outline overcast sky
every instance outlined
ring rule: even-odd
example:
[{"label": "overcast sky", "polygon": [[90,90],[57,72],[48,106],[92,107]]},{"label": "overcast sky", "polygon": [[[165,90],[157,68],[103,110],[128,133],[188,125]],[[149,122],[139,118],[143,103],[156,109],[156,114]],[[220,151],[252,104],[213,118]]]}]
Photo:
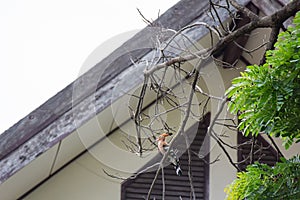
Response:
[{"label": "overcast sky", "polygon": [[1,70],[0,87],[1,95],[0,106],[1,110],[0,115],[0,134],[17,122],[77,78],[83,64],[88,56],[101,44],[111,38],[117,35],[125,32],[143,28],[145,25],[135,8],[139,8],[147,18],[155,19],[160,11],[162,13],[177,2],[179,0],[133,0],[121,1],[81,0],[0,0],[0,62]]}]

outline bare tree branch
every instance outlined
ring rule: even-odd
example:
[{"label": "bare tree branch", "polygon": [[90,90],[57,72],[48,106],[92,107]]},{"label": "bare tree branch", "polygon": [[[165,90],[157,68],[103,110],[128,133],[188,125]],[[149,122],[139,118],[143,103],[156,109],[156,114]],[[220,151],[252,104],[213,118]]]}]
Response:
[{"label": "bare tree branch", "polygon": [[140,10],[141,9],[136,8],[138,12],[142,18],[145,23],[151,26],[153,25],[153,22],[152,22],[145,17]]},{"label": "bare tree branch", "polygon": [[[163,185],[162,190],[162,199],[166,199],[166,193],[164,167],[170,150],[179,136],[183,136],[185,141],[188,157],[188,172],[191,194],[191,199],[196,199],[191,166],[191,152],[189,146],[191,142],[185,131],[186,125],[189,119],[195,119],[203,117],[205,113],[210,100],[215,100],[219,102],[219,107],[208,128],[207,132],[217,143],[227,158],[229,162],[237,171],[241,170],[238,165],[238,163],[234,161],[226,148],[238,149],[247,143],[245,143],[234,146],[227,143],[220,138],[224,137],[226,132],[218,134],[213,130],[216,125],[221,125],[231,129],[235,129],[236,125],[221,123],[219,118],[226,104],[227,100],[226,96],[218,97],[204,92],[198,84],[201,77],[200,69],[213,59],[213,55],[221,51],[229,43],[234,42],[243,51],[250,53],[264,46],[265,43],[252,50],[247,50],[234,41],[242,35],[248,34],[257,28],[272,28],[270,40],[267,44],[267,49],[273,48],[275,41],[280,29],[281,24],[300,9],[300,1],[292,1],[272,15],[261,17],[257,15],[247,8],[239,4],[234,0],[226,0],[226,5],[221,5],[210,0],[210,6],[211,17],[221,24],[219,28],[202,22],[198,22],[187,26],[177,31],[171,30],[174,34],[167,43],[160,42],[159,36],[155,40],[157,46],[155,58],[156,60],[153,65],[147,65],[144,71],[144,82],[141,88],[136,109],[129,108],[131,115],[134,120],[136,128],[136,139],[135,143],[129,142],[128,150],[133,152],[136,148],[140,156],[147,149],[143,146],[147,141],[142,139],[142,134],[148,134],[145,132],[151,130],[152,138],[148,142],[153,145],[153,139],[159,131],[174,129],[167,124],[166,115],[176,110],[184,116],[179,127],[175,127],[176,133],[170,143],[170,147],[156,166],[158,167],[152,180],[146,199],[150,199],[153,188],[157,179],[161,172]],[[217,8],[226,9],[232,18],[234,17],[229,4],[245,15],[250,18],[250,22],[233,31],[222,22],[219,14]],[[185,34],[185,32],[200,27],[204,27],[209,31],[211,38],[211,46],[204,49],[199,49]],[[144,114],[144,104],[145,96],[149,89],[155,93],[153,102],[154,114],[148,115]],[[254,138],[251,145],[251,152],[244,161],[246,162],[250,157],[250,163],[254,163],[254,157],[260,159],[263,153],[262,150],[267,147],[257,146]],[[196,94],[207,99],[202,107],[202,115],[195,113],[191,109],[193,105],[192,101]],[[181,65],[192,60],[197,62],[192,70],[188,70]],[[139,10],[138,11],[146,23],[153,25],[151,21],[146,19]],[[166,104],[168,108],[164,110],[159,106]],[[219,41],[215,42],[213,39],[213,36],[217,36]],[[191,89],[186,93],[186,85]],[[179,53],[174,56],[173,50]],[[220,159],[218,156],[213,163]],[[282,153],[276,149],[280,155]],[[193,47],[193,51],[189,49]],[[175,88],[181,91],[175,90]]]},{"label": "bare tree branch", "polygon": [[165,200],[165,181],[164,172],[164,168],[163,166],[161,170],[162,178],[162,200]]},{"label": "bare tree branch", "polygon": [[[284,7],[273,14],[269,16],[262,17],[252,21],[244,26],[243,26],[229,34],[221,38],[219,42],[213,47],[195,52],[194,55],[190,55],[175,57],[163,63],[154,66],[149,69],[144,71],[144,74],[147,75],[153,73],[153,72],[172,65],[175,63],[179,63],[195,59],[198,56],[202,57],[206,57],[215,53],[223,47],[242,35],[248,33],[257,28],[275,27],[278,23],[282,23],[288,18],[293,15],[299,10],[300,6],[300,1],[292,1]],[[210,29],[215,31],[209,26],[206,27]],[[202,23],[199,25],[207,25]]]}]

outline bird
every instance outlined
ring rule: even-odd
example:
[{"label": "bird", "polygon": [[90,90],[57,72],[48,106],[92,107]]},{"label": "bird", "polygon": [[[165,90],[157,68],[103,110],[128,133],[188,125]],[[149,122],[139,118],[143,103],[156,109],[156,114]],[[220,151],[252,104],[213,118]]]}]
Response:
[{"label": "bird", "polygon": [[174,167],[175,171],[178,176],[180,176],[182,175],[182,171],[181,169],[179,160],[174,149],[171,149],[169,150],[169,145],[166,141],[165,138],[172,135],[172,133],[165,132],[167,133],[162,133],[162,134],[158,136],[157,141],[156,139],[157,143],[158,149],[161,154],[164,155],[169,151],[168,157],[170,163],[172,163]]}]

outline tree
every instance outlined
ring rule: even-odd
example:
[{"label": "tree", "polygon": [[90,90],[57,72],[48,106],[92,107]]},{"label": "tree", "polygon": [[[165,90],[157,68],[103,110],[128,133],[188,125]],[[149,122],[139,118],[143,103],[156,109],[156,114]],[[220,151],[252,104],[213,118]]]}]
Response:
[{"label": "tree", "polygon": [[[300,127],[299,123],[300,105],[300,50],[300,12],[298,12],[294,19],[294,26],[290,26],[287,30],[279,34],[275,49],[266,52],[266,63],[261,66],[248,66],[246,71],[232,81],[233,85],[227,92],[231,100],[229,105],[231,112],[236,113],[240,112],[239,118],[242,119],[238,127],[247,135],[251,134],[254,136],[263,133],[280,137],[284,140],[287,149],[295,142],[300,142]],[[300,163],[299,156],[296,157],[288,161],[284,159],[272,168],[264,164],[257,163],[248,166],[246,172],[242,172],[238,173],[238,178],[225,190],[228,194],[227,199],[300,199],[300,186],[299,182],[300,172]]]},{"label": "tree", "polygon": [[295,122],[299,121],[300,111],[300,41],[300,13],[297,13],[294,20],[294,26],[289,26],[287,31],[282,32],[278,36],[278,41],[274,46],[276,50],[270,50],[266,52],[266,62],[261,66],[254,65],[247,67],[246,72],[241,73],[241,77],[235,78],[232,82],[232,87],[228,90],[227,95],[231,100],[229,106],[231,112],[236,114],[240,111],[239,118],[242,120],[238,127],[247,135],[251,134],[255,136],[262,132],[274,136],[280,136],[285,142],[286,149],[293,143],[294,139],[298,142],[300,141],[300,124]]},{"label": "tree", "polygon": [[[158,133],[165,130],[176,132],[170,146],[171,148],[177,137],[184,136],[187,148],[190,143],[189,139],[184,131],[189,118],[194,118],[201,119],[209,101],[214,100],[218,101],[220,106],[209,127],[208,134],[214,138],[218,144],[225,153],[230,163],[239,171],[238,163],[235,163],[227,152],[225,146],[231,146],[223,142],[220,134],[215,133],[214,128],[220,116],[222,110],[230,99],[225,95],[218,97],[204,92],[198,84],[201,77],[200,69],[211,59],[219,60],[215,57],[230,43],[235,42],[239,37],[247,35],[257,28],[272,28],[271,36],[267,44],[267,50],[273,49],[280,29],[285,21],[296,13],[300,8],[300,1],[296,0],[292,1],[273,14],[264,17],[260,17],[246,7],[239,4],[234,0],[226,0],[224,5],[219,2],[210,1],[210,12],[214,21],[221,25],[217,27],[212,24],[200,22],[190,25],[178,31],[174,31],[173,35],[169,41],[162,44],[158,41],[155,57],[151,65],[147,66],[144,72],[144,82],[137,96],[136,94],[137,102],[135,107],[130,106],[130,112],[136,126],[136,141],[129,141],[128,149],[140,156],[149,149],[145,141],[146,139],[153,146]],[[231,110],[235,112],[241,110],[240,118],[247,117],[252,110],[259,106],[263,107],[267,105],[262,102],[271,101],[275,104],[268,113],[269,117],[256,116],[259,123],[264,125],[261,129],[258,125],[246,126],[252,122],[249,117],[238,126],[246,131],[246,135],[253,132],[250,128],[254,128],[254,136],[262,131],[266,131],[270,134],[279,135],[286,138],[287,144],[294,138],[299,139],[299,131],[287,134],[290,129],[288,126],[278,127],[286,132],[284,134],[273,127],[274,121],[280,121],[277,117],[286,118],[285,113],[290,117],[296,117],[299,110],[295,109],[298,103],[299,95],[295,100],[292,94],[296,93],[299,82],[293,82],[291,77],[284,87],[278,86],[275,90],[286,92],[281,97],[279,92],[269,98],[262,97],[260,104],[255,101],[256,95],[251,100],[256,104],[245,107],[234,107],[235,103],[231,103]],[[184,45],[194,46],[191,38],[185,38],[183,32],[198,27],[205,27],[211,35],[211,44],[208,48],[191,50],[186,48],[182,48],[177,40],[179,36],[185,39]],[[183,115],[179,127],[175,130],[164,120],[164,114],[177,111]],[[154,114],[150,116],[143,108],[146,94],[155,95]],[[167,159],[169,152],[166,152],[161,161],[157,164],[158,168],[147,195],[147,199],[150,199],[153,186],[159,174],[163,172],[164,164]],[[202,103],[204,105],[200,114],[194,112],[194,106],[193,97],[200,93],[208,99]],[[267,75],[272,70],[277,77],[283,75],[276,71],[275,63],[281,62],[273,60],[271,65],[265,64],[258,76]],[[225,9],[233,21],[233,27],[226,26],[220,18],[217,8]],[[242,105],[248,100],[234,96],[235,92],[239,92],[236,86],[228,92],[232,102],[237,99],[240,100],[239,104]],[[249,18],[248,22],[238,27],[235,24],[236,19],[240,17],[235,14],[236,11]],[[198,60],[189,70],[182,68],[183,64],[192,60]],[[175,84],[177,88],[183,88],[179,92],[168,84],[170,76],[175,78]],[[191,199],[195,199],[195,194],[193,189],[192,174],[188,173],[190,182],[191,192]],[[178,56],[168,52],[168,48],[179,49],[180,55]],[[285,109],[287,105],[295,106],[291,109],[296,113],[290,113],[288,109],[283,113],[279,112]],[[258,75],[255,70],[260,70],[258,66],[249,67],[248,71],[252,70],[254,75]],[[160,110],[161,103],[168,104],[168,110]],[[296,64],[298,57],[293,57],[294,67],[298,69]],[[259,86],[264,84],[270,88],[275,86],[265,84],[262,79]],[[291,75],[291,70],[285,70],[285,76]],[[235,80],[234,84],[240,84],[243,78]],[[272,119],[272,112],[276,112],[276,118]],[[295,83],[290,89],[289,81]],[[294,127],[300,125],[295,125],[294,121],[289,121]],[[142,136],[144,134],[148,136],[144,140]],[[271,62],[271,58],[267,58],[267,62]],[[227,63],[230,67],[234,67],[231,63]],[[151,25],[153,24],[149,20],[145,19]],[[193,152],[187,149],[189,155]],[[279,80],[273,78],[274,83]],[[244,48],[237,44],[238,48]],[[252,84],[248,83],[249,89]],[[289,102],[283,100],[288,98]],[[235,7],[235,12],[231,9]],[[163,190],[162,195],[166,194]],[[218,38],[216,42],[214,38]],[[296,106],[293,102],[297,102]],[[182,101],[175,100],[181,99]]]}]

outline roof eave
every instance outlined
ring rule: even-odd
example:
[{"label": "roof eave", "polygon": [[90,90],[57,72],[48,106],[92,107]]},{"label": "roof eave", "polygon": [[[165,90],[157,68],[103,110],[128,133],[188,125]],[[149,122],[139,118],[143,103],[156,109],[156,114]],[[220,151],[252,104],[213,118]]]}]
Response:
[{"label": "roof eave", "polygon": [[[141,58],[151,50],[146,48],[140,50],[139,46],[150,46],[149,39],[152,33],[148,31],[149,27],[144,29],[130,39],[91,69],[35,110],[21,120],[12,127],[0,135],[0,184],[37,157],[45,152],[86,122],[102,111],[114,101],[110,92],[112,88],[110,84],[114,77],[130,67],[131,63],[130,57]],[[192,22],[196,19],[202,17],[206,20],[210,20],[204,15],[209,2],[208,0],[202,1],[182,0],[172,7],[157,20],[153,23],[161,27],[178,30]],[[134,51],[129,54],[123,54],[129,49],[138,49],[138,51]],[[203,37],[206,33],[199,32],[197,36],[199,38]],[[89,109],[91,105],[95,107],[96,113]],[[241,0],[245,5],[250,0]],[[100,103],[95,102],[97,100],[97,96]],[[73,92],[76,87],[76,93]],[[101,81],[98,80],[101,76]]]}]

